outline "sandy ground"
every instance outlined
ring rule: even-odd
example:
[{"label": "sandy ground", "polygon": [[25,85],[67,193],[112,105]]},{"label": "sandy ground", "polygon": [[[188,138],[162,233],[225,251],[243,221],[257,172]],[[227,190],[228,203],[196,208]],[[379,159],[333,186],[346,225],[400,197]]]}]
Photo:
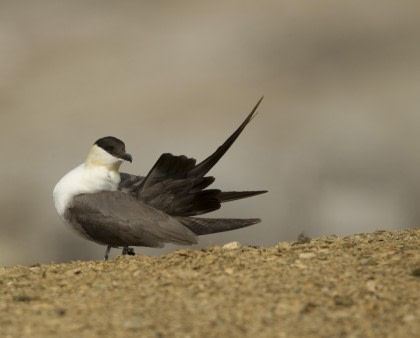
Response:
[{"label": "sandy ground", "polygon": [[181,250],[161,257],[127,256],[108,261],[77,261],[71,263],[0,268],[0,337],[7,337],[200,337],[417,337],[420,332],[420,229],[360,234],[343,238],[330,236],[292,243],[283,242],[273,248],[257,248],[232,244],[223,247],[212,247],[206,250]]}]

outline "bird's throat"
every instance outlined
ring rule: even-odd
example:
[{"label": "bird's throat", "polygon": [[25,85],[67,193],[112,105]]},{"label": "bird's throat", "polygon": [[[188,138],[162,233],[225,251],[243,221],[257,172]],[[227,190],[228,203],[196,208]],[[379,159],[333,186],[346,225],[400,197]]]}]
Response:
[{"label": "bird's throat", "polygon": [[86,162],[86,165],[89,169],[97,167],[102,167],[112,172],[119,173],[119,170],[122,163],[122,160],[121,162],[119,161],[111,164],[107,163],[103,163],[103,162],[94,158],[88,158]]}]

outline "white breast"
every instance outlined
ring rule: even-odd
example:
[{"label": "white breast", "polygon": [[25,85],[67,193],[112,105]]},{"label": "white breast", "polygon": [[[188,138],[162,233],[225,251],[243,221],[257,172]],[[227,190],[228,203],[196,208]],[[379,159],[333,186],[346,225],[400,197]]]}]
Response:
[{"label": "white breast", "polygon": [[64,220],[64,215],[67,208],[71,206],[72,201],[74,197],[80,194],[90,193],[94,193],[102,191],[113,191],[117,190],[120,180],[120,176],[118,172],[109,169],[103,166],[90,166],[83,164],[81,164],[63,177],[56,185],[53,192],[53,197],[56,210],[60,217]]}]

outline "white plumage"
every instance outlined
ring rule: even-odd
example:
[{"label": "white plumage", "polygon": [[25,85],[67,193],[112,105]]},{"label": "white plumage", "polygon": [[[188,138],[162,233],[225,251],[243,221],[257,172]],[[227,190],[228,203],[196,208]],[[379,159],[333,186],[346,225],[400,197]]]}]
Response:
[{"label": "white plumage", "polygon": [[120,175],[118,171],[120,166],[123,161],[119,158],[115,157],[96,145],[94,145],[91,149],[87,157],[86,162],[80,165],[65,175],[56,185],[53,192],[53,197],[56,209],[61,219],[67,223],[64,217],[66,209],[70,207],[73,198],[78,195],[88,193],[94,193],[102,191],[113,191],[117,190],[120,180]]}]

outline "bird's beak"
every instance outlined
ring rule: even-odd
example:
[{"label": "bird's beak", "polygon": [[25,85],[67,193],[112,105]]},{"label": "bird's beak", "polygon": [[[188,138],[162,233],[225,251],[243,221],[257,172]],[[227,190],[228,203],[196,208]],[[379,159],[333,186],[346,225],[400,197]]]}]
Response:
[{"label": "bird's beak", "polygon": [[131,164],[132,160],[132,156],[130,154],[126,153],[125,153],[121,155],[121,158],[126,161],[129,161]]}]

